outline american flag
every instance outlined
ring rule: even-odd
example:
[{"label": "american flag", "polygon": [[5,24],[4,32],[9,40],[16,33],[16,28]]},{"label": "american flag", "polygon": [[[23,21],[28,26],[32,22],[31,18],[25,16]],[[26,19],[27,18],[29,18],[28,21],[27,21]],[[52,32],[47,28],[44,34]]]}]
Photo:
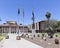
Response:
[{"label": "american flag", "polygon": [[18,7],[18,16],[20,13],[20,9]]}]

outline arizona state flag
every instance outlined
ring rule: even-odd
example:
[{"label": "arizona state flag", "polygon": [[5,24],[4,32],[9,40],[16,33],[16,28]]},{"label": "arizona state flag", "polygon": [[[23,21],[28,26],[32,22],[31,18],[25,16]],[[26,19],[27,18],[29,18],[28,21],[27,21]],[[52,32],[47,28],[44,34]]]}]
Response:
[{"label": "arizona state flag", "polygon": [[24,8],[23,10],[23,19],[24,17]]},{"label": "arizona state flag", "polygon": [[20,9],[18,7],[18,16],[20,13]]}]

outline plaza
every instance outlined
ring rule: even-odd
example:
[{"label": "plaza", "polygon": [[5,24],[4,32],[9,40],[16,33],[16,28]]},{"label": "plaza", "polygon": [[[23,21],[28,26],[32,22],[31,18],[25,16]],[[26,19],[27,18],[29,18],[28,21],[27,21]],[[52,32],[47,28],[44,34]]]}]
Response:
[{"label": "plaza", "polygon": [[7,34],[9,35],[9,39],[5,39],[5,37],[0,43],[0,48],[43,48],[43,47],[35,44],[26,40],[22,38],[20,39],[22,40],[16,40],[16,38],[17,34]]},{"label": "plaza", "polygon": [[[42,39],[42,34],[41,33],[37,34],[36,32],[35,37],[33,37],[33,40],[31,35],[33,34],[29,33],[28,34],[28,35],[26,33],[26,36],[22,38],[22,36],[20,40],[16,40],[16,36],[17,36],[19,35],[15,33],[16,34],[12,33],[8,33],[9,37],[9,39],[6,39],[5,36],[1,42],[0,40],[0,48],[60,48],[60,36],[56,37],[55,36],[52,38],[48,38],[50,37],[46,36],[46,40]],[[55,44],[55,40],[54,42],[55,38],[59,39],[59,44]],[[22,35],[20,34],[19,34],[20,37]],[[46,35],[47,35],[47,34],[46,33]],[[28,36],[29,35],[29,38]],[[38,37],[38,35],[39,35],[39,36]]]}]

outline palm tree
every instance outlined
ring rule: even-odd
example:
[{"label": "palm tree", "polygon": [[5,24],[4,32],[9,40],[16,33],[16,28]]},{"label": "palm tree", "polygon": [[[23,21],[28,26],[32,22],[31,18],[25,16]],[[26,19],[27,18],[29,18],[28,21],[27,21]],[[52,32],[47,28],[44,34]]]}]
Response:
[{"label": "palm tree", "polygon": [[47,24],[48,22],[48,27],[49,31],[48,32],[48,36],[53,37],[52,31],[50,27],[49,22],[51,15],[51,13],[50,12],[46,12],[46,15],[45,15],[48,21]]},{"label": "palm tree", "polygon": [[48,20],[48,24],[49,22],[49,20],[51,16],[51,13],[50,12],[46,12],[46,15],[45,15]]},{"label": "palm tree", "polygon": [[46,12],[46,15],[45,15],[47,19],[49,19],[51,15],[51,13],[50,12]]},{"label": "palm tree", "polygon": [[49,27],[49,22],[51,15],[51,13],[50,12],[46,12],[46,15],[45,15],[48,21],[47,24],[48,22],[48,29]]}]

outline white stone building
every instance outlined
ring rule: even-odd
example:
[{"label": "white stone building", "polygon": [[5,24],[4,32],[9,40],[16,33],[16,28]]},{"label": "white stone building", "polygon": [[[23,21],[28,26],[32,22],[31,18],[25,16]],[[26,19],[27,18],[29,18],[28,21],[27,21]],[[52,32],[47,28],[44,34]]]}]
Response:
[{"label": "white stone building", "polygon": [[[5,22],[7,23],[1,24],[0,25],[0,32],[5,33],[17,33],[19,28],[20,32],[23,32],[23,25],[18,25],[16,21],[14,21],[10,20],[10,21]],[[24,27],[24,32],[28,32],[28,28],[25,24]]]}]

